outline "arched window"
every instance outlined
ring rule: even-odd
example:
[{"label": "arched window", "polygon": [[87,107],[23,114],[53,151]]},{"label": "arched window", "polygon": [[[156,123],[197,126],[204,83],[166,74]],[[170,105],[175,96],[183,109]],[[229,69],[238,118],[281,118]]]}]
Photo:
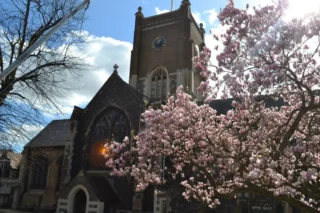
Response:
[{"label": "arched window", "polygon": [[200,52],[198,45],[194,45],[194,56],[198,56]]},{"label": "arched window", "polygon": [[163,68],[159,67],[157,67],[153,72],[151,76],[151,99],[154,100],[158,100],[165,99],[167,94],[167,79],[168,77],[166,72]]},{"label": "arched window", "polygon": [[64,156],[63,155],[59,157],[56,163],[57,163],[58,169],[58,179],[56,187],[56,191],[59,191],[59,189],[61,181],[61,177],[63,166],[63,158]]},{"label": "arched window", "polygon": [[105,164],[106,160],[103,155],[105,143],[109,140],[113,140],[118,142],[122,142],[125,136],[130,137],[130,125],[129,120],[125,113],[121,110],[115,107],[109,107],[95,122],[91,129],[90,138],[90,148],[89,159],[90,157],[89,169],[106,169]]},{"label": "arched window", "polygon": [[[7,150],[4,150],[1,156],[0,157],[0,177],[7,178],[9,177],[10,173],[10,168],[11,170],[10,164],[10,160],[7,155],[8,155]],[[1,150],[0,153],[1,155]]]},{"label": "arched window", "polygon": [[0,177],[7,178],[9,177],[10,171],[10,160],[6,159],[2,160],[1,158],[0,163]]},{"label": "arched window", "polygon": [[31,188],[34,189],[45,189],[47,180],[47,176],[49,163],[48,159],[42,156],[38,156],[40,157],[35,158],[32,162],[31,184]]}]

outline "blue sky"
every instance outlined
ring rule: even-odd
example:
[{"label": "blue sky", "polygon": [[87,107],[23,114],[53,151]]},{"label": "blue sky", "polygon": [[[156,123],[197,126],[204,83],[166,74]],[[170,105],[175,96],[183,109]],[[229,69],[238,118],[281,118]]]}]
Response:
[{"label": "blue sky", "polygon": [[[133,33],[135,16],[134,15],[137,11],[137,7],[141,6],[144,16],[149,16],[156,15],[156,8],[159,8],[161,10],[170,10],[171,6],[171,0],[117,0],[113,1],[101,0],[92,0],[89,8],[87,12],[87,19],[84,25],[84,29],[97,36],[109,36],[121,40],[125,41],[132,42],[133,38]],[[224,6],[227,1],[225,0],[191,0],[192,11],[195,12],[201,13],[208,10],[214,9],[217,11]],[[176,9],[181,5],[181,0],[174,0],[174,9]],[[208,13],[203,15],[204,18],[208,18],[209,14]]]}]

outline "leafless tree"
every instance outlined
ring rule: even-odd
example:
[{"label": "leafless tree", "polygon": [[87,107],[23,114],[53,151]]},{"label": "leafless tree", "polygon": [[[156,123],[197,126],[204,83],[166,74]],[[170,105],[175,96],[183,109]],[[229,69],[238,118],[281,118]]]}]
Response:
[{"label": "leafless tree", "polygon": [[[82,71],[87,67],[84,63],[79,54],[75,53],[75,49],[79,49],[85,41],[84,37],[80,32],[82,25],[84,14],[83,10],[66,24],[44,44],[36,50],[16,69],[2,81],[0,83],[0,148],[14,145],[16,142],[27,141],[29,128],[45,123],[44,114],[50,112],[59,110],[57,101],[71,88],[65,83],[67,79],[79,77]],[[0,73],[19,56],[53,27],[74,8],[79,5],[80,0],[0,0]]]}]

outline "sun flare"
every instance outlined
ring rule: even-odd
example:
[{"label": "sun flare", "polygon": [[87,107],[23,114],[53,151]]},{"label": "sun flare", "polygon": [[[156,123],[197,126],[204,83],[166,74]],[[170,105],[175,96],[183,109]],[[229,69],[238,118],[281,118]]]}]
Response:
[{"label": "sun flare", "polygon": [[286,17],[287,19],[300,18],[307,16],[313,13],[319,13],[320,11],[320,0],[288,0],[289,2],[289,7],[286,13]]}]

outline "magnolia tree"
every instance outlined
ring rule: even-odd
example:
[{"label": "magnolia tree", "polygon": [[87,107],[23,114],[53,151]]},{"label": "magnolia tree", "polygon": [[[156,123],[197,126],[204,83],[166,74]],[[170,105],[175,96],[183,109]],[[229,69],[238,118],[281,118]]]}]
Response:
[{"label": "magnolia tree", "polygon": [[[185,190],[182,194],[186,200],[196,199],[213,208],[220,204],[219,198],[233,198],[238,192],[249,192],[261,194],[284,201],[301,208],[308,212],[320,212],[320,110],[319,97],[316,91],[320,77],[319,55],[320,37],[320,16],[312,15],[301,19],[285,20],[284,15],[288,5],[284,0],[275,5],[256,8],[238,9],[231,3],[224,8],[218,16],[220,21],[227,29],[224,34],[214,36],[218,43],[223,43],[223,49],[216,55],[217,65],[209,69],[211,51],[205,47],[198,58],[193,59],[197,69],[205,80],[199,87],[208,102],[218,98],[233,98],[232,109],[223,115],[218,115],[216,111],[207,104],[197,105],[188,94],[183,91],[182,87],[178,88],[175,96],[169,97],[166,104],[159,109],[148,108],[142,115],[146,128],[135,137],[135,142],[130,144],[128,138],[122,143],[113,143],[109,145],[114,157],[108,159],[107,166],[113,168],[113,174],[118,176],[131,175],[137,180],[137,191],[143,190],[150,184],[165,184],[168,179],[178,177]],[[275,101],[281,99],[285,104],[278,107],[266,107],[264,102],[255,98],[261,95],[266,95]],[[172,166],[165,168],[158,162],[162,156],[170,160]]]}]

